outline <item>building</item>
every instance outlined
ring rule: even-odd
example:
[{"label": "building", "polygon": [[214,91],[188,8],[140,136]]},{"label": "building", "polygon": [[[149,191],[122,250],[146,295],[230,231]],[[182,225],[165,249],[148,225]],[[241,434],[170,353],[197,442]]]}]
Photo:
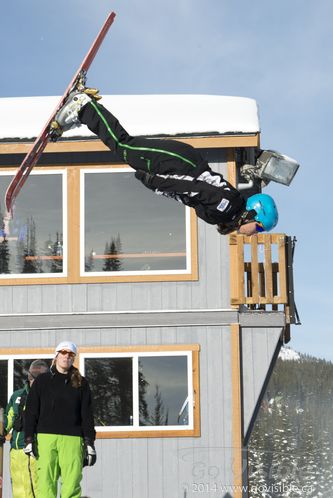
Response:
[{"label": "building", "polygon": [[[19,387],[29,362],[37,357],[52,358],[55,344],[66,338],[79,344],[79,368],[90,379],[95,402],[98,462],[95,467],[84,471],[83,494],[92,498],[153,497],[187,498],[200,492],[202,496],[249,496],[240,486],[247,483],[246,446],[263,391],[282,343],[288,341],[290,325],[294,320],[292,269],[292,239],[281,233],[260,234],[250,239],[240,235],[219,236],[215,228],[198,220],[189,208],[152,194],[134,179],[133,171],[124,164],[117,164],[111,152],[84,127],[68,132],[61,141],[49,145],[18,197],[9,234],[2,233],[0,244],[0,405],[4,405],[13,389]],[[259,145],[260,131],[256,102],[251,99],[216,96],[106,96],[102,101],[133,135],[168,137],[186,141],[199,148],[214,169],[223,173],[231,183],[240,184],[239,167],[245,156],[251,162]],[[0,125],[0,194],[2,215],[4,194],[10,179],[57,102],[55,97],[0,99],[0,113],[7,118]],[[8,465],[5,464],[4,497],[9,497]]]}]

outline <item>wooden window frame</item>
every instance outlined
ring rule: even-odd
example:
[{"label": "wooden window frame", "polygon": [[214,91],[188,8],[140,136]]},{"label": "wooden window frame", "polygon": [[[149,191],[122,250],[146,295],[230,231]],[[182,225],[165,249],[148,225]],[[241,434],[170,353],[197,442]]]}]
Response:
[{"label": "wooden window frame", "polygon": [[[167,428],[159,429],[121,430],[110,430],[103,431],[96,429],[98,439],[139,438],[159,438],[182,437],[198,437],[201,435],[200,426],[200,391],[199,360],[200,346],[197,344],[183,344],[179,345],[151,345],[112,347],[79,347],[79,351],[74,364],[78,369],[84,358],[84,354],[89,354],[89,357],[99,357],[103,358],[103,354],[118,354],[131,356],[131,354],[147,354],[151,353],[155,356],[162,352],[161,356],[166,356],[169,352],[171,357],[175,352],[178,354],[184,353],[192,355],[192,383],[193,395],[192,399],[193,403],[193,424],[191,428],[181,429],[169,429]],[[0,360],[11,360],[20,359],[53,358],[54,354],[54,348],[0,348]],[[8,375],[7,394],[9,399],[12,393],[13,385],[13,371],[12,367],[8,369]]]},{"label": "wooden window frame", "polygon": [[[83,272],[84,242],[84,234],[82,229],[84,226],[84,202],[80,202],[80,220],[79,224],[80,228],[80,235],[79,233],[80,244],[79,279],[85,282],[101,282],[112,281],[121,282],[154,281],[155,279],[163,281],[174,280],[197,280],[198,276],[196,246],[197,248],[197,224],[194,210],[184,206],[185,210],[186,250],[186,259],[189,269],[183,270],[167,270],[140,272],[116,272],[112,275],[101,272],[92,276],[87,272]],[[98,166],[85,166],[80,167],[80,196],[83,191],[84,181],[84,173],[95,173],[114,172],[114,174],[124,172],[134,172],[133,168],[126,165]]]},{"label": "wooden window frame", "polygon": [[[66,191],[67,203],[63,203],[63,209],[66,209],[67,217],[64,223],[67,237],[67,274],[48,274],[44,277],[19,275],[8,277],[0,277],[0,285],[67,284],[90,283],[135,282],[180,281],[198,281],[198,243],[197,218],[193,209],[185,207],[189,212],[186,229],[190,234],[186,237],[189,241],[190,263],[190,271],[185,272],[181,270],[177,272],[169,273],[143,274],[137,275],[129,272],[125,274],[103,275],[103,271],[98,275],[91,276],[87,274],[80,275],[81,247],[80,235],[81,199],[80,185],[81,171],[88,170],[104,170],[121,169],[128,170],[129,166],[122,164],[105,165],[101,164],[85,164],[83,165],[42,166],[33,168],[35,172],[65,172],[66,181]],[[0,173],[12,173],[14,169],[7,167],[0,167]]]},{"label": "wooden window frame", "polygon": [[[29,274],[12,274],[5,276],[1,273],[0,278],[0,285],[15,285],[43,283],[50,283],[51,279],[53,283],[64,283],[68,277],[68,262],[69,246],[68,235],[70,232],[68,225],[68,170],[60,165],[59,167],[45,168],[36,168],[30,173],[32,176],[41,174],[50,175],[61,175],[62,195],[62,207],[63,249],[63,270],[61,273]],[[13,171],[9,169],[0,168],[0,177],[13,175]],[[14,220],[15,218],[15,211],[14,213]]]}]

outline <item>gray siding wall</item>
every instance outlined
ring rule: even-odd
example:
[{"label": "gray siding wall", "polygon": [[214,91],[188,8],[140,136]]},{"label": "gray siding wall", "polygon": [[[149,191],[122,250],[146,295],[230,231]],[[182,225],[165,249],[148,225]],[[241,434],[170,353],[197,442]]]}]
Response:
[{"label": "gray siding wall", "polygon": [[[215,227],[198,220],[198,240],[199,280],[195,282],[110,283],[94,284],[60,285],[0,286],[0,314],[15,313],[42,313],[92,311],[96,312],[101,311],[188,309],[218,309],[230,307],[229,288],[229,256],[228,239],[218,235]],[[212,165],[213,169],[226,175],[226,164],[221,162]]]},{"label": "gray siding wall", "polygon": [[[216,483],[227,486],[233,484],[232,469],[232,419],[230,326],[190,327],[95,329],[56,330],[56,317],[54,330],[4,330],[0,332],[0,347],[52,347],[61,340],[70,339],[82,346],[95,346],[200,343],[200,365],[201,438],[131,439],[97,440],[98,462],[94,468],[84,470],[83,489],[85,496],[92,498],[188,498],[192,496],[225,496],[227,492],[221,489],[203,492],[195,485]],[[230,309],[229,278],[229,255],[228,238],[217,235],[216,228],[198,220],[199,281],[194,282],[118,283],[63,285],[0,286],[0,314],[90,312],[153,310]],[[281,329],[252,329],[243,329],[244,428],[247,428],[268,369]],[[9,498],[8,449],[6,444],[4,498]],[[213,169],[226,173],[226,163],[213,164]]]},{"label": "gray siding wall", "polygon": [[[200,384],[201,438],[125,439],[98,440],[96,445],[98,453],[98,462],[94,468],[84,470],[83,495],[92,498],[165,498],[176,497],[183,498],[197,495],[197,484],[219,482],[225,485],[231,485],[233,481],[231,468],[232,464],[231,369],[230,327],[191,328],[173,328],[136,329],[84,330],[71,333],[61,331],[23,331],[4,334],[2,346],[7,347],[15,346],[28,347],[52,346],[68,336],[80,346],[94,345],[105,346],[114,345],[199,343],[201,348],[200,355]],[[4,498],[10,498],[7,454],[5,464]],[[202,495],[216,497],[216,491]]]},{"label": "gray siding wall", "polygon": [[243,384],[243,405],[244,427],[244,434],[247,434],[253,416],[257,406],[258,400],[265,383],[274,355],[279,344],[282,331],[281,327],[271,328],[242,328],[242,335],[241,344],[242,354]]}]

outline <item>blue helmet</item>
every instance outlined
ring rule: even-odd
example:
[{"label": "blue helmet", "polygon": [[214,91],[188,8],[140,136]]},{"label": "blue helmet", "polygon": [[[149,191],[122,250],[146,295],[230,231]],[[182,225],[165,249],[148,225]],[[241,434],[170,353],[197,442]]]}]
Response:
[{"label": "blue helmet", "polygon": [[266,194],[256,194],[251,196],[247,199],[246,208],[247,211],[254,210],[256,211],[256,215],[254,216],[254,220],[257,221],[263,225],[265,231],[269,231],[273,229],[277,224],[278,220],[278,213],[276,205],[272,197]]}]

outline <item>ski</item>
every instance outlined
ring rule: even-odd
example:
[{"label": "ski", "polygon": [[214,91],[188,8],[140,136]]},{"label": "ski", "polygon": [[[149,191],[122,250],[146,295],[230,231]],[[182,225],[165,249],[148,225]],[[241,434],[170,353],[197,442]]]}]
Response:
[{"label": "ski", "polygon": [[42,131],[33,144],[30,150],[26,155],[10,184],[5,195],[5,201],[7,212],[5,216],[6,221],[11,220],[13,213],[13,208],[16,198],[26,181],[33,167],[37,163],[47,144],[50,138],[50,126],[60,108],[63,106],[70,93],[75,89],[78,84],[85,84],[86,76],[87,72],[97,53],[108,31],[114,20],[116,14],[112,11],[107,17],[101,29],[82,62],[72,79],[54,111],[45,125]]}]

